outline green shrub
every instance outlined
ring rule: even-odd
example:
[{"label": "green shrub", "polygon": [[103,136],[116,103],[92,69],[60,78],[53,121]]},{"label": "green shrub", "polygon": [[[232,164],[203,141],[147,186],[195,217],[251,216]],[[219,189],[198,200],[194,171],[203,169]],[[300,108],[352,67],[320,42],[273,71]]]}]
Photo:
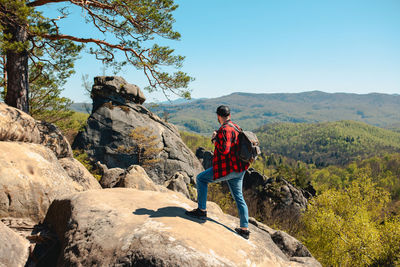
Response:
[{"label": "green shrub", "polygon": [[73,150],[73,154],[74,158],[78,160],[98,181],[102,178],[101,177],[100,170],[97,168],[95,166],[90,160],[88,155],[82,150]]},{"label": "green shrub", "polygon": [[399,249],[400,224],[398,218],[392,218],[387,215],[389,199],[389,194],[383,189],[378,187],[369,178],[365,176],[351,182],[345,190],[329,189],[311,201],[303,218],[304,228],[301,234],[304,243],[311,252],[324,266],[367,266],[384,262],[389,263],[398,262]]}]

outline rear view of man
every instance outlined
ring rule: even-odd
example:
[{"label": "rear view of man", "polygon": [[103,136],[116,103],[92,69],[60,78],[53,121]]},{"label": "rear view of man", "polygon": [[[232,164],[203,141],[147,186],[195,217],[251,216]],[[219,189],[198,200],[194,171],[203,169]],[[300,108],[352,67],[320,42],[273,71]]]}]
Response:
[{"label": "rear view of man", "polygon": [[206,205],[208,188],[208,183],[224,181],[227,181],[232,195],[235,200],[239,212],[240,222],[240,228],[236,228],[235,231],[244,238],[248,240],[250,232],[248,229],[248,209],[242,193],[242,187],[244,175],[246,170],[249,166],[249,164],[242,161],[237,156],[239,147],[238,132],[233,126],[234,125],[238,130],[240,127],[232,122],[230,116],[230,108],[222,105],[217,108],[217,115],[218,121],[221,125],[218,131],[214,131],[212,138],[215,147],[212,167],[198,174],[197,178],[198,208],[191,211],[186,211],[186,214],[193,217],[201,219],[206,219],[207,217]]}]

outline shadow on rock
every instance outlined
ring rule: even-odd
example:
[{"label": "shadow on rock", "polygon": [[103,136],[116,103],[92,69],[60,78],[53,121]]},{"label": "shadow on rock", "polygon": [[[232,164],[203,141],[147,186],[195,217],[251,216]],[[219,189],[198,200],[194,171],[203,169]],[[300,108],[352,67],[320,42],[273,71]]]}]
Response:
[{"label": "shadow on rock", "polygon": [[206,220],[198,219],[189,216],[185,214],[186,210],[185,208],[173,206],[168,206],[170,207],[165,207],[154,210],[144,208],[140,208],[134,211],[133,214],[138,215],[149,215],[150,218],[171,217],[180,217],[184,219],[190,220],[194,222],[200,223],[204,223],[207,221],[209,221],[217,224],[236,234],[234,230],[227,226],[209,217],[208,216]]}]

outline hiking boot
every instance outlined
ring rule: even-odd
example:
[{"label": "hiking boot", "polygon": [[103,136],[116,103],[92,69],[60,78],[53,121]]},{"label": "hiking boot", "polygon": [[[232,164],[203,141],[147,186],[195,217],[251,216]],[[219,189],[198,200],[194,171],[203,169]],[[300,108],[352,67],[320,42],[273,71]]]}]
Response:
[{"label": "hiking boot", "polygon": [[243,237],[243,238],[248,239],[249,239],[250,232],[249,230],[245,230],[240,228],[235,228],[236,233]]},{"label": "hiking boot", "polygon": [[192,217],[199,219],[203,219],[203,220],[207,219],[207,211],[203,211],[198,208],[197,208],[190,211],[186,211],[185,214]]}]

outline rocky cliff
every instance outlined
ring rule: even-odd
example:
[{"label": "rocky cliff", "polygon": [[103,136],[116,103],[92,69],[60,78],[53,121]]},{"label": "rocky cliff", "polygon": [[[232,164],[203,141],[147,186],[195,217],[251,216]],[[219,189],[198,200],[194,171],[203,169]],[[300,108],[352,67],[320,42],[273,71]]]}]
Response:
[{"label": "rocky cliff", "polygon": [[121,148],[137,147],[137,142],[131,138],[130,134],[132,130],[138,127],[146,127],[157,139],[161,151],[156,157],[159,161],[150,167],[145,168],[150,178],[159,184],[163,183],[177,172],[184,173],[191,178],[193,183],[193,177],[202,170],[201,164],[192,152],[186,146],[181,139],[178,129],[173,125],[162,120],[142,105],[144,99],[138,87],[128,84],[122,77],[96,77],[92,90],[91,96],[93,100],[93,110],[88,120],[87,125],[83,132],[79,133],[73,144],[73,148],[84,150],[94,162],[99,161],[104,164],[109,168],[119,168],[126,169],[132,165],[139,163],[136,153],[128,153]]}]

